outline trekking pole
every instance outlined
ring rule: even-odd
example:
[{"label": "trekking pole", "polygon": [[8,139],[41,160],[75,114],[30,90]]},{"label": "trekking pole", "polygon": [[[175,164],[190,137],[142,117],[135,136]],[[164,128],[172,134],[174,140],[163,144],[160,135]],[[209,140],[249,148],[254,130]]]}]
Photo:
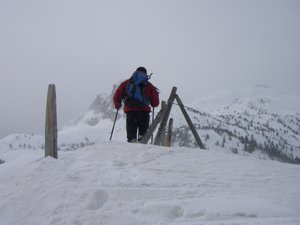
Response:
[{"label": "trekking pole", "polygon": [[117,109],[117,110],[114,121],[111,133],[110,137],[110,141],[111,141],[114,129],[116,121],[118,114],[119,109]]},{"label": "trekking pole", "polygon": [[[154,107],[152,107],[152,124],[154,120]],[[151,140],[151,144],[153,144],[153,134],[152,132]]]},{"label": "trekking pole", "polygon": [[152,72],[150,75],[146,75],[148,76],[148,80],[150,80],[152,75],[154,74]]}]

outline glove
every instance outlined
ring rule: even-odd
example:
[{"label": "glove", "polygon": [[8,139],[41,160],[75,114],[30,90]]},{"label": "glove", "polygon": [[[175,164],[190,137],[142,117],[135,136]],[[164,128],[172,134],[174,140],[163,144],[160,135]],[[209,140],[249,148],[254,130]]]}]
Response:
[{"label": "glove", "polygon": [[116,104],[115,103],[115,107],[118,111],[121,107],[123,105],[120,103]]}]

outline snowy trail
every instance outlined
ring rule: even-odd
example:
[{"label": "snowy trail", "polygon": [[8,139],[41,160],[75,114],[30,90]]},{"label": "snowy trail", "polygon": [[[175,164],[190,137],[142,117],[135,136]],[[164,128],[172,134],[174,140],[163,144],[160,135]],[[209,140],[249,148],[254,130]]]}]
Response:
[{"label": "snowy trail", "polygon": [[0,225],[41,225],[61,225],[66,224],[83,225],[87,224],[96,225],[109,224],[113,225],[154,224],[194,225],[199,224],[250,225],[255,224],[300,225],[300,166],[271,161],[267,161],[214,151],[202,151],[197,149],[177,148],[166,148],[147,145],[120,143],[100,143],[74,152],[59,152],[59,159],[43,158],[43,151],[15,151],[2,153],[2,157],[6,159],[6,163],[0,165]]}]

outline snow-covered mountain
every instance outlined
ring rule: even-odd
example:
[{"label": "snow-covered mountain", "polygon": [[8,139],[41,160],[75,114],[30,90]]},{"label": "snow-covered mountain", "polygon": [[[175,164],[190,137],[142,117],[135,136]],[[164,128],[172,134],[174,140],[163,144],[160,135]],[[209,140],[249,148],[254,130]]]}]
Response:
[{"label": "snow-covered mountain", "polygon": [[[276,159],[287,162],[299,163],[300,153],[300,102],[298,98],[286,92],[281,92],[265,86],[259,85],[258,86],[233,90],[226,90],[211,94],[194,102],[186,107],[201,137],[207,148],[222,147],[231,152],[247,155],[251,154],[261,158],[269,158]],[[179,115],[179,110],[175,108],[173,116],[178,122],[174,134],[173,141],[181,146],[186,146],[195,147],[194,139],[185,122]]]},{"label": "snow-covered mountain", "polygon": [[[285,92],[280,92],[266,86],[257,85],[259,86],[241,89],[222,91],[212,94],[193,103],[187,109],[204,142],[207,148],[214,148],[214,146],[220,146],[235,153],[247,154],[251,153],[261,157],[266,156],[287,162],[300,163],[300,102],[298,98]],[[191,135],[186,135],[189,129],[183,123],[177,126],[176,133],[174,140],[186,146],[194,146]],[[188,137],[183,140],[182,136]]]},{"label": "snow-covered mountain", "polygon": [[[259,85],[257,86],[239,89],[221,91],[199,99],[186,107],[187,110],[206,148],[224,150],[236,154],[249,155],[265,159],[269,158],[292,163],[300,163],[300,103],[299,98],[288,93],[272,89],[266,86]],[[116,87],[115,85],[110,95],[104,94],[98,95],[85,114],[81,116],[76,120],[72,121],[60,130],[58,136],[58,144],[60,150],[74,150],[78,148],[93,144],[99,141],[107,141],[109,138],[116,112],[112,104],[112,96]],[[174,127],[172,139],[173,146],[197,147],[193,137],[181,112],[178,106],[175,103],[171,112],[171,117],[174,118]],[[26,149],[30,148],[34,149],[43,148],[44,139],[43,136],[23,134],[14,134],[0,140],[0,149]],[[125,142],[126,137],[125,128],[125,116],[120,110],[113,135],[113,141],[121,141]],[[178,93],[180,97],[180,89]]]}]

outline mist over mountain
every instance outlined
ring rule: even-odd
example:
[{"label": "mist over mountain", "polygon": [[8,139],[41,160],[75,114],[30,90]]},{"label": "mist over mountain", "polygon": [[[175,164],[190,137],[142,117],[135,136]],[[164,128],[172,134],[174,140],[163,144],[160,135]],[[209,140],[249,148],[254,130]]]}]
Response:
[{"label": "mist over mountain", "polygon": [[114,93],[117,87],[117,84],[115,84],[112,89],[111,93],[109,95],[105,93],[100,94],[96,96],[96,97],[93,101],[88,110],[88,112],[81,116],[76,120],[75,121],[71,121],[67,126],[75,126],[81,123],[85,123],[91,126],[95,126],[102,120],[108,119],[113,120],[114,120],[115,114],[114,116],[115,110],[112,101]]},{"label": "mist over mountain", "polygon": [[[191,104],[185,107],[199,135],[207,150],[215,149],[248,156],[252,156],[264,159],[275,159],[283,162],[296,163],[300,163],[300,104],[297,97],[285,92],[279,91],[263,85],[259,85],[252,87],[220,91],[199,99]],[[74,121],[72,121],[62,128],[58,133],[58,142],[59,150],[73,150],[87,145],[91,145],[99,141],[108,141],[116,113],[112,102],[112,98],[117,85],[115,85],[110,94],[99,94],[91,104],[87,112]],[[173,146],[197,148],[197,145],[191,132],[178,106],[174,104],[170,115],[174,120],[174,124],[173,133],[171,141]],[[31,148],[36,149],[43,148],[43,136],[23,134],[13,134],[1,140],[0,141],[0,147],[7,150]],[[120,109],[113,136],[113,141],[126,142],[125,117],[124,113]],[[155,115],[158,113],[159,109],[155,109]]]}]

